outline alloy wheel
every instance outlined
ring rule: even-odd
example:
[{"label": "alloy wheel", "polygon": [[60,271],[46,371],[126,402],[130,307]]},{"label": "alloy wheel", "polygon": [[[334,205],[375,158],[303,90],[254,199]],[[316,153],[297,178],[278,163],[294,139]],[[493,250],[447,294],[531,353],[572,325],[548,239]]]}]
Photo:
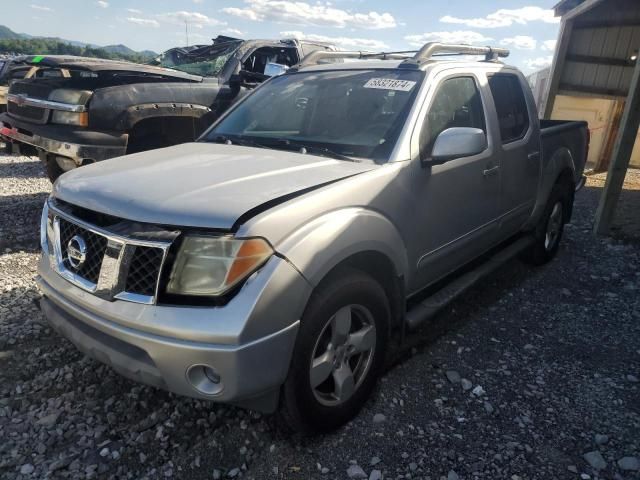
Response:
[{"label": "alloy wheel", "polygon": [[548,220],[545,235],[545,240],[544,244],[547,251],[552,250],[555,246],[559,239],[563,220],[563,208],[562,203],[558,200],[554,205]]},{"label": "alloy wheel", "polygon": [[376,344],[376,329],[372,314],[367,308],[361,305],[349,305],[343,307],[330,318],[321,332],[314,347],[310,364],[309,378],[314,395],[318,402],[326,406],[336,406],[342,404],[351,398],[360,386],[371,366]]}]

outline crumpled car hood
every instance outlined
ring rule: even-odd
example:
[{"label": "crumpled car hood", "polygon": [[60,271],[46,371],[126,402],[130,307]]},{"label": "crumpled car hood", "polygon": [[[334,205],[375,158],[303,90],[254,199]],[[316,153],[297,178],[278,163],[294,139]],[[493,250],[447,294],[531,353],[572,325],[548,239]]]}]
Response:
[{"label": "crumpled car hood", "polygon": [[80,207],[127,219],[158,224],[223,229],[232,229],[241,216],[251,212],[255,212],[319,187],[376,168],[373,163],[355,163],[293,152],[207,143],[190,143],[109,160],[73,170],[61,176],[54,186],[54,197]]}]

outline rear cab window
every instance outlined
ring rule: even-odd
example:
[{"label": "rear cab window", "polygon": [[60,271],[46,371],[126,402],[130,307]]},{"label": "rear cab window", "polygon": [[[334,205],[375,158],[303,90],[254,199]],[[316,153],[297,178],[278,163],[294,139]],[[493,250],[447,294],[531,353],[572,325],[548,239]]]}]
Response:
[{"label": "rear cab window", "polygon": [[501,140],[504,145],[524,138],[529,128],[529,114],[523,88],[518,76],[514,74],[497,73],[488,75],[488,81],[491,93],[494,101],[499,124]]}]

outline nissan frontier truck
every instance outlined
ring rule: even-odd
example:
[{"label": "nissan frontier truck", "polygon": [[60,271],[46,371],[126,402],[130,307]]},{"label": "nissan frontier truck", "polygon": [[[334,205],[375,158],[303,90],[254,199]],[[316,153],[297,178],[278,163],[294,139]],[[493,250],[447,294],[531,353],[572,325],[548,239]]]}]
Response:
[{"label": "nissan frontier truck", "polygon": [[[574,194],[582,185],[589,135],[585,122],[539,121],[532,93],[522,73],[500,61],[509,52],[502,49],[430,43],[414,54],[315,51],[288,72],[268,80],[235,105],[195,142],[131,155],[71,171],[59,177],[43,210],[38,284],[43,294],[41,307],[52,326],[82,351],[130,379],[183,395],[269,412],[279,411],[296,430],[308,432],[332,430],[355,416],[373,390],[390,349],[456,297],[501,264],[516,256],[538,266],[549,261],[558,253],[564,225],[571,219]],[[446,54],[483,55],[479,62]]]}]

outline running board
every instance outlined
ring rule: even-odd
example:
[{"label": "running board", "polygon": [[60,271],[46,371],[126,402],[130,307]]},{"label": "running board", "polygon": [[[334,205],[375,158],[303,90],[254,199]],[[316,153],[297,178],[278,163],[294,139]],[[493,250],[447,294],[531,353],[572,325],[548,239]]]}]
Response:
[{"label": "running board", "polygon": [[461,275],[430,296],[418,303],[409,310],[406,315],[406,322],[408,330],[414,330],[423,323],[428,320],[479,281],[494,271],[499,267],[516,256],[533,243],[534,239],[530,236],[526,236],[517,240],[503,249],[498,251],[477,267],[474,269]]}]

